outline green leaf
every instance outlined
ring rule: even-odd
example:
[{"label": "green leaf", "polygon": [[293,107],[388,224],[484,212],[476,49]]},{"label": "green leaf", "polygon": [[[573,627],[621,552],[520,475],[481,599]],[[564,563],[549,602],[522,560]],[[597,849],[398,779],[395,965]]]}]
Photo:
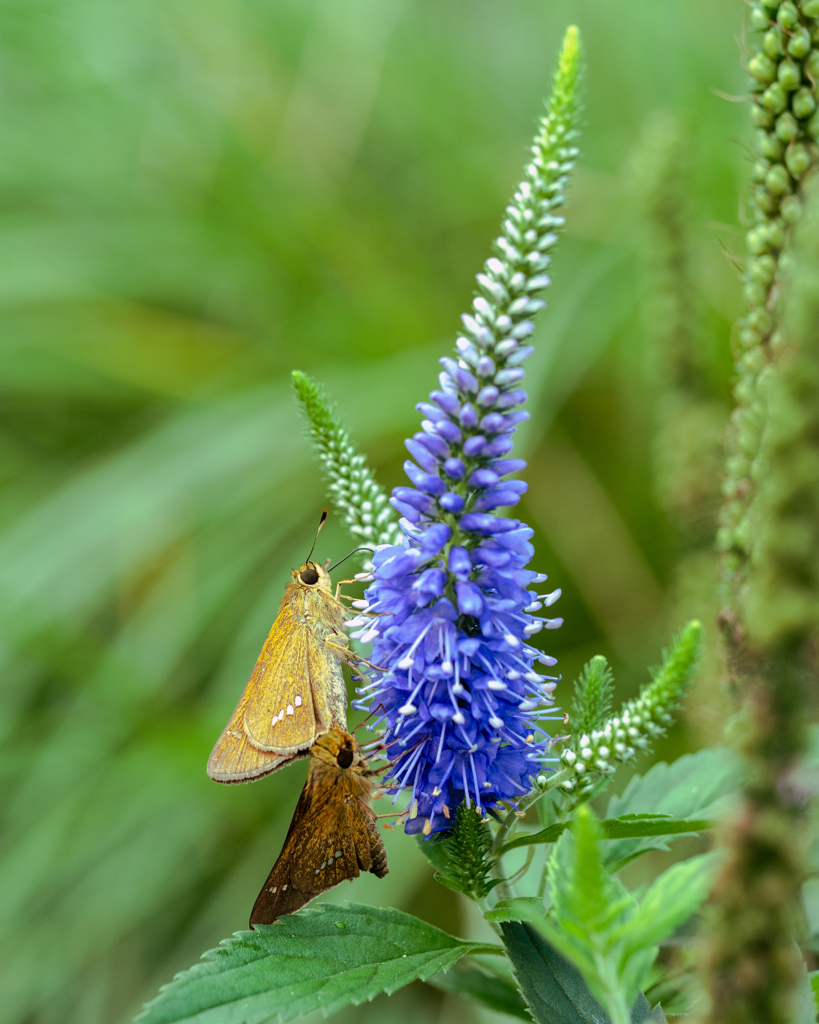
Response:
[{"label": "green leaf", "polygon": [[[720,816],[730,803],[730,795],[736,791],[742,776],[739,761],[730,751],[718,748],[703,750],[680,758],[671,764],[661,763],[655,765],[643,776],[634,776],[622,794],[610,799],[605,820],[632,814],[667,814],[679,820]],[[624,838],[605,846],[604,860],[609,870],[616,870],[630,860],[648,850],[668,848],[667,843],[657,839],[656,834],[637,838]]]},{"label": "green leaf", "polygon": [[462,941],[406,913],[350,903],[342,907],[322,904],[252,932],[239,932],[205,955],[201,963],[173,979],[136,1019],[142,1024],[257,1024],[275,1018],[284,1021],[321,1009],[326,1015],[350,1003],[358,1005],[382,992],[390,994],[417,978],[424,980],[450,968],[464,953],[488,948],[484,945]]},{"label": "green leaf", "polygon": [[446,973],[440,973],[429,980],[428,984],[443,991],[472,999],[496,1011],[531,1022],[532,1017],[520,992],[513,982],[476,967],[466,967],[459,965]]},{"label": "green leaf", "polygon": [[697,857],[673,866],[656,880],[639,904],[604,867],[601,852],[602,831],[590,808],[584,805],[577,813],[572,833],[566,832],[557,843],[549,862],[549,881],[553,916],[531,923],[579,970],[590,990],[616,1022],[628,1021],[628,1008],[637,996],[656,957],[659,943],[692,914],[705,898],[712,884],[713,855]]},{"label": "green leaf", "polygon": [[[601,838],[608,840],[617,839],[680,835],[689,835],[715,827],[715,822],[708,819],[675,819],[663,814],[628,814],[613,818],[607,818],[600,822]],[[536,833],[520,836],[501,847],[500,853],[505,853],[517,847],[556,842],[572,822],[558,822]]]},{"label": "green leaf", "polygon": [[[508,922],[501,925],[505,945],[521,989],[534,1019],[539,1024],[611,1024],[611,1018],[590,992],[580,972],[563,956],[533,927],[526,923]],[[631,1008],[632,1024],[642,1024],[653,1019],[648,1003],[641,993]]]},{"label": "green leaf", "polygon": [[819,970],[809,973],[809,978],[815,1004],[818,1012],[819,1010]]},{"label": "green leaf", "polygon": [[499,901],[492,909],[485,912],[484,919],[494,922],[517,921],[533,921],[541,919],[545,916],[546,910],[541,900],[536,897],[516,897]]}]

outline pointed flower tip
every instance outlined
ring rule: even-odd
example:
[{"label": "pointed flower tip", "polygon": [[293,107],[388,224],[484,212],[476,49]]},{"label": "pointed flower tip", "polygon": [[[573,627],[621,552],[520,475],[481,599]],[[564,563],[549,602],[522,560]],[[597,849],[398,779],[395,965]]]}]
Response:
[{"label": "pointed flower tip", "polygon": [[575,62],[580,55],[581,43],[579,28],[575,25],[568,26],[564,35],[561,51],[560,60],[560,64],[564,65]]}]

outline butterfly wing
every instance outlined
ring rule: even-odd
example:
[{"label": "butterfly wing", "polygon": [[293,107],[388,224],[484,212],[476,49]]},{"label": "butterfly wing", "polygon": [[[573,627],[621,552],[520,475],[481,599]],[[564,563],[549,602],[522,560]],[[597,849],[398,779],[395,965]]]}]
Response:
[{"label": "butterfly wing", "polygon": [[259,749],[290,755],[311,745],[318,736],[334,726],[346,728],[346,690],[339,651],[328,645],[326,638],[336,636],[338,608],[336,602],[319,591],[299,591],[294,595],[280,633],[272,645],[265,645],[254,673],[260,673],[264,680],[245,709],[244,729],[253,745]]},{"label": "butterfly wing", "polygon": [[208,762],[208,775],[217,782],[236,783],[262,777],[298,757],[304,756],[318,735],[335,725],[345,726],[346,690],[339,656],[325,642],[325,636],[335,633],[336,621],[324,623],[320,614],[326,607],[313,600],[318,595],[290,584],[286,589],[282,604],[248,683],[225,729],[213,749]]},{"label": "butterfly wing", "polygon": [[362,799],[356,778],[338,779],[328,793],[317,784],[311,764],[311,772],[300,797],[283,849],[255,902],[250,919],[250,925],[271,924],[280,916],[295,912],[315,897],[347,879],[357,878],[361,871],[370,871],[382,878],[388,871],[386,854],[373,813],[366,799]]}]

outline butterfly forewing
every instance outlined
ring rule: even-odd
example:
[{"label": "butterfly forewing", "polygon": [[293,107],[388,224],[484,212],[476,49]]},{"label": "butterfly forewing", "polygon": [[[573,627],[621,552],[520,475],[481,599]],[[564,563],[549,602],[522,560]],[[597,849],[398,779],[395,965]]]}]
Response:
[{"label": "butterfly forewing", "polygon": [[329,576],[322,574],[322,586],[309,588],[299,584],[294,572],[294,582],[287,586],[280,609],[248,683],[227,726],[214,747],[208,762],[208,775],[218,782],[242,782],[267,774],[298,756],[305,754],[317,737],[331,727],[345,725],[346,693],[341,662],[346,641],[343,630],[344,610],[329,592]]}]

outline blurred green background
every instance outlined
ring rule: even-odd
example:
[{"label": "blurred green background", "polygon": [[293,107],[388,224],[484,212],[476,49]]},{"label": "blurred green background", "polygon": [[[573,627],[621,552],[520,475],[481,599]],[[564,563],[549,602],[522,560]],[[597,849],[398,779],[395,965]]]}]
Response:
[{"label": "blurred green background", "polygon": [[[519,435],[531,489],[519,512],[536,530],[536,567],[563,589],[564,629],[544,636],[568,684],[595,652],[612,658],[622,698],[632,696],[674,629],[693,614],[709,624],[709,657],[681,724],[654,754],[666,759],[719,737],[725,715],[713,621],[713,516],[719,493],[719,434],[727,412],[731,329],[741,289],[729,252],[739,248],[738,203],[746,159],[745,108],[725,99],[743,91],[737,42],[744,6],[736,0],[5,0],[0,5],[0,468],[4,497],[0,519],[0,730],[0,1024],[118,1024],[203,951],[241,926],[279,849],[304,775],[304,763],[250,786],[222,787],[207,780],[204,763],[251,670],[291,569],[305,557],[326,494],[289,388],[289,370],[299,367],[323,382],[387,488],[401,481],[402,440],[419,422],[413,407],[434,383],[523,162],[565,26],[579,24],[588,56],[587,127],[529,377],[532,420]],[[391,873],[336,889],[330,898],[398,905],[457,933],[478,927],[451,892],[438,886],[412,840],[387,832]],[[339,1015],[341,1021],[474,1021],[495,1019],[420,983],[394,997]],[[324,532],[317,555],[340,557],[352,546],[337,521]]]}]

